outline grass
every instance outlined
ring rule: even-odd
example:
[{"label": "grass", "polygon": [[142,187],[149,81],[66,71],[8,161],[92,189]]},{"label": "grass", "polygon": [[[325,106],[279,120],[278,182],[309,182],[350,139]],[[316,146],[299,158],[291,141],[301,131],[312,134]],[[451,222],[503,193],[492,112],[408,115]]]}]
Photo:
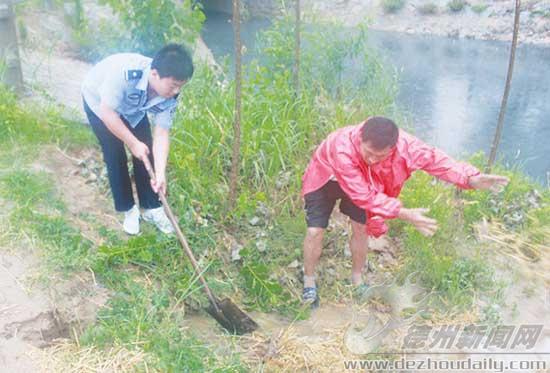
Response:
[{"label": "grass", "polygon": [[6,173],[1,176],[1,188],[4,196],[17,204],[19,208],[24,209],[32,208],[39,204],[47,204],[52,207],[60,207],[60,201],[55,196],[52,181],[46,173],[42,172],[36,173],[32,173],[26,170],[15,170],[10,172]]},{"label": "grass", "polygon": [[482,3],[480,4],[475,4],[471,6],[472,11],[473,11],[478,14],[480,14],[484,12],[488,9],[489,5],[487,4]]},{"label": "grass", "polygon": [[390,14],[399,12],[404,6],[405,4],[405,0],[382,0],[382,7],[385,13],[389,13]]},{"label": "grass", "polygon": [[[293,34],[292,21],[282,17],[260,38],[261,54],[268,56],[265,61],[254,61],[245,67],[243,94],[243,128],[238,201],[234,211],[227,208],[227,180],[232,139],[233,83],[222,83],[210,70],[200,66],[180,96],[186,106],[178,111],[173,129],[170,159],[170,202],[180,219],[180,224],[214,292],[231,298],[246,309],[278,313],[292,319],[307,317],[298,303],[301,288],[299,270],[288,270],[288,264],[300,258],[305,225],[300,196],[301,175],[315,146],[333,129],[361,120],[371,114],[394,115],[393,101],[396,93],[395,77],[366,46],[364,30],[354,33],[332,26],[315,27],[304,34],[301,95],[294,93],[291,76],[292,51],[288,46]],[[147,228],[141,236],[123,241],[99,223],[97,229],[107,242],[98,247],[84,238],[65,216],[66,209],[49,176],[29,169],[27,155],[14,149],[37,149],[43,144],[56,143],[66,146],[88,146],[93,143],[90,131],[60,117],[57,112],[38,108],[30,110],[18,104],[16,96],[0,88],[0,137],[3,147],[0,153],[0,163],[11,167],[0,175],[0,198],[14,202],[9,219],[11,232],[29,235],[42,247],[50,268],[67,272],[88,269],[113,293],[108,306],[100,311],[97,323],[89,327],[77,342],[83,347],[107,351],[112,346],[146,354],[149,360],[137,369],[163,371],[244,371],[248,367],[239,354],[231,352],[221,356],[213,355],[204,336],[193,334],[185,316],[208,305],[192,269],[174,238],[162,236]],[[549,191],[540,191],[544,203],[538,208],[526,203],[525,195],[537,186],[516,170],[496,170],[512,177],[512,184],[498,198],[485,193],[467,191],[460,197],[465,201],[461,217],[455,213],[461,205],[454,190],[422,173],[415,174],[404,188],[402,199],[407,207],[430,207],[430,215],[438,220],[440,229],[434,238],[425,238],[410,226],[398,221],[391,221],[391,232],[403,243],[402,264],[392,275],[403,277],[414,272],[419,273],[422,285],[436,291],[444,301],[456,307],[452,312],[466,312],[480,296],[487,296],[494,305],[499,301],[492,270],[472,234],[472,225],[482,218],[503,219],[511,213],[510,207],[538,218],[532,221],[527,219],[512,228],[530,234],[533,240],[543,240],[547,236],[539,229],[549,224]],[[334,257],[347,239],[336,229],[328,234],[334,248],[328,255]],[[241,245],[240,260],[231,260],[231,250],[236,245]],[[498,319],[498,310],[486,309],[486,319]],[[354,82],[345,81],[350,69],[354,69]],[[477,155],[472,161],[480,166],[484,159]],[[328,301],[338,299],[336,294],[326,293]]]},{"label": "grass", "polygon": [[56,193],[53,182],[47,174],[40,172],[32,173],[26,170],[8,171],[0,177],[0,189],[2,197],[15,203],[16,207],[10,213],[9,224],[13,233],[30,235],[32,239],[37,240],[44,245],[46,264],[49,268],[54,268],[67,274],[76,270],[85,269],[89,263],[89,257],[92,243],[81,235],[79,231],[72,226],[65,216],[66,209],[64,204]]},{"label": "grass", "polygon": [[[154,234],[144,235],[123,243],[106,228],[98,224],[97,229],[107,240],[106,246],[96,247],[75,228],[67,216],[67,209],[49,174],[32,170],[29,163],[35,162],[41,144],[58,143],[68,147],[87,146],[92,143],[89,135],[81,130],[81,126],[57,116],[56,112],[41,109],[29,110],[19,105],[15,96],[2,87],[0,94],[6,100],[0,108],[4,146],[0,160],[7,167],[0,175],[0,197],[13,203],[2,230],[10,239],[27,241],[44,259],[40,276],[47,285],[52,273],[67,275],[77,271],[92,270],[99,279],[115,292],[108,306],[99,316],[99,321],[81,336],[79,343],[103,347],[118,343],[131,349],[140,335],[149,342],[141,347],[153,359],[140,368],[166,372],[209,370],[214,367],[219,371],[242,371],[238,356],[217,358],[212,356],[207,347],[190,333],[183,332],[181,322],[185,313],[180,306],[192,293],[196,298],[194,305],[198,308],[204,305],[204,299],[198,295],[196,281],[189,264],[182,260],[181,250],[174,239],[166,240]],[[141,284],[144,277],[150,276],[162,286],[157,288]],[[191,239],[192,244],[197,245],[199,240]],[[220,290],[220,286],[213,286],[214,290]]]},{"label": "grass", "polygon": [[467,4],[468,3],[464,0],[452,0],[447,3],[447,6],[451,12],[459,12],[463,10]]},{"label": "grass", "polygon": [[[385,71],[372,52],[364,47],[365,34],[352,34],[341,28],[319,27],[304,36],[306,48],[303,52],[304,86],[316,89],[305,89],[299,97],[295,96],[289,75],[292,51],[285,47],[291,23],[287,18],[275,22],[274,29],[282,32],[268,31],[259,42],[269,59],[246,66],[243,109],[243,146],[241,150],[240,187],[236,208],[226,213],[227,179],[232,138],[231,124],[233,101],[231,85],[222,86],[210,71],[200,68],[181,96],[189,108],[180,113],[175,124],[174,135],[177,139],[171,151],[171,161],[179,172],[173,173],[173,191],[180,197],[173,201],[178,210],[201,222],[190,231],[199,233],[200,224],[221,224],[230,228],[244,248],[242,260],[229,266],[229,277],[243,289],[242,301],[264,311],[273,310],[295,316],[301,312],[297,305],[297,296],[288,296],[301,290],[280,283],[280,278],[287,278],[284,269],[292,260],[301,258],[304,221],[299,193],[301,175],[308,161],[304,154],[310,154],[320,139],[337,126],[356,122],[370,114],[390,111],[394,93],[391,72]],[[364,68],[356,73],[358,84],[354,86],[339,79],[350,60],[362,61]],[[263,234],[267,250],[259,255],[256,243]],[[261,225],[250,226],[247,221],[255,217],[261,217]],[[356,110],[342,110],[346,106],[352,106]],[[327,61],[320,68],[317,60]],[[263,206],[267,206],[267,213],[261,211]],[[332,75],[328,70],[342,73]],[[350,96],[340,97],[344,91]],[[284,174],[286,182],[281,183]]]},{"label": "grass", "polygon": [[[405,187],[401,198],[407,207],[430,207],[430,215],[438,221],[440,228],[436,235],[428,240],[412,228],[398,221],[392,222],[394,229],[393,234],[403,239],[405,250],[403,259],[405,264],[403,270],[405,274],[418,271],[425,285],[445,295],[448,301],[460,310],[465,310],[473,306],[473,300],[485,292],[490,299],[490,304],[498,304],[502,301],[499,290],[504,284],[493,281],[495,273],[486,263],[490,262],[486,248],[487,244],[473,239],[473,225],[483,218],[496,221],[507,221],[506,217],[512,213],[522,213],[526,217],[520,222],[508,225],[508,229],[522,235],[526,241],[535,246],[543,244],[548,238],[548,229],[541,228],[550,224],[549,211],[550,191],[528,178],[519,169],[512,170],[497,166],[492,172],[508,176],[511,180],[505,191],[497,195],[485,192],[473,191],[461,192],[461,203],[455,195],[454,190],[438,182],[434,184],[430,176],[423,174],[415,174]],[[472,157],[471,162],[481,168],[487,160],[479,154]],[[532,203],[533,190],[541,197],[537,204]],[[460,207],[461,213],[459,217],[450,206]],[[490,320],[495,320],[494,310],[485,310],[491,314]]]},{"label": "grass", "polygon": [[89,146],[94,143],[93,136],[89,130],[79,122],[65,118],[62,114],[61,108],[57,105],[42,106],[32,103],[26,103],[20,106],[16,95],[4,86],[0,86],[0,145],[13,147],[22,144],[29,148],[34,144],[47,143],[53,143],[73,149],[82,146]]},{"label": "grass", "polygon": [[548,10],[535,10],[531,12],[530,11],[530,16],[538,16],[549,19],[550,17],[550,11]]},{"label": "grass", "polygon": [[109,303],[109,307],[101,311],[98,316],[98,322],[93,328],[89,328],[80,339],[80,343],[106,349],[114,342],[120,345],[130,346],[134,344],[139,346],[145,352],[157,358],[157,362],[149,366],[162,371],[168,372],[185,371],[203,371],[216,364],[216,359],[204,344],[204,343],[185,331],[184,308],[174,308],[174,299],[169,290],[161,285],[157,287],[141,283],[138,278],[131,276],[118,276],[118,288],[123,291],[123,295],[114,297]]},{"label": "grass", "polygon": [[[188,298],[197,291],[197,282],[188,263],[183,261],[181,251],[173,240],[154,235],[143,235],[132,239],[125,243],[114,237],[104,246],[93,248],[93,243],[84,238],[65,216],[66,208],[48,174],[23,170],[14,170],[0,175],[0,197],[15,203],[8,218],[9,226],[2,229],[9,231],[11,237],[29,237],[44,258],[42,277],[48,285],[48,274],[55,273],[70,274],[76,271],[91,270],[113,291],[114,296],[110,299],[109,304],[98,316],[98,323],[87,330],[79,339],[79,343],[102,348],[114,343],[129,347],[137,342],[144,352],[153,357],[152,361],[145,362],[141,369],[152,368],[158,371],[202,371],[212,367],[218,367],[220,371],[243,371],[237,355],[219,359],[212,356],[205,345],[190,333],[182,332],[185,311],[184,300],[191,305],[194,301]],[[195,307],[201,307],[203,301],[200,296]],[[144,275],[153,278],[153,282],[144,281]],[[104,234],[109,237],[109,232],[104,228]],[[218,292],[221,287],[212,285]],[[142,339],[148,343],[139,343]]]},{"label": "grass", "polygon": [[423,3],[418,6],[416,8],[420,14],[425,15],[432,15],[437,13],[439,9],[436,3],[428,2],[427,3]]},{"label": "grass", "polygon": [[[429,215],[438,221],[439,229],[435,236],[430,238],[424,237],[412,227],[399,221],[392,221],[393,234],[402,238],[405,249],[402,260],[404,261],[403,274],[418,272],[423,284],[441,294],[458,309],[463,311],[472,306],[475,292],[481,292],[489,290],[493,284],[491,280],[492,274],[482,257],[478,255],[475,242],[467,237],[467,232],[463,230],[455,214],[455,209],[448,206],[456,206],[454,189],[440,183],[434,184],[428,174],[418,173],[412,177],[403,190],[401,198],[405,206],[414,207],[426,207],[430,209]],[[424,268],[431,268],[427,272]]]}]

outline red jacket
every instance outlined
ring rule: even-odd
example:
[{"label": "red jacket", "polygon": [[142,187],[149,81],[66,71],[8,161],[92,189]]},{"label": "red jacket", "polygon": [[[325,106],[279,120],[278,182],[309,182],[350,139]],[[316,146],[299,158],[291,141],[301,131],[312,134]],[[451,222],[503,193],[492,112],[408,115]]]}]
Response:
[{"label": "red jacket", "polygon": [[302,196],[320,188],[334,176],[343,190],[357,207],[364,208],[368,217],[366,227],[368,234],[377,237],[387,233],[388,227],[383,220],[397,217],[402,204],[398,197],[405,182],[414,171],[421,169],[432,175],[465,189],[470,189],[467,178],[477,175],[481,172],[472,165],[455,161],[440,150],[430,146],[400,129],[397,143],[388,158],[369,167],[361,156],[360,149],[362,124],[342,128],[333,132],[318,146],[303,176]]}]

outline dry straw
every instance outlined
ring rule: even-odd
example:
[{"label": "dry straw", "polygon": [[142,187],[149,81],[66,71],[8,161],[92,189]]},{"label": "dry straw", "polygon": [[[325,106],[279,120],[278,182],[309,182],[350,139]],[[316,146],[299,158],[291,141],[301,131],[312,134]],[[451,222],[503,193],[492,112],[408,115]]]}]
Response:
[{"label": "dry straw", "polygon": [[528,274],[537,276],[550,283],[550,227],[541,225],[534,222],[532,230],[514,231],[497,221],[491,222],[484,221],[476,225],[476,228],[479,239],[493,243],[492,248],[497,254],[504,255],[513,259],[522,267],[528,267]]},{"label": "dry straw", "polygon": [[150,368],[152,357],[143,352],[135,349],[129,350],[123,347],[113,347],[106,350],[102,350],[92,347],[88,347],[84,348],[69,340],[62,340],[54,346],[43,350],[37,349],[33,349],[31,356],[41,368],[40,371],[47,373],[56,373],[60,372],[69,373],[90,373],[133,372],[137,371],[156,372]]},{"label": "dry straw", "polygon": [[343,338],[346,328],[326,329],[321,337],[300,336],[295,327],[291,326],[271,336],[256,334],[249,338],[249,351],[246,358],[247,363],[256,367],[263,366],[267,372],[334,372],[342,369],[343,360],[350,359],[349,353],[343,343]]},{"label": "dry straw", "polygon": [[483,240],[491,241],[497,244],[502,253],[518,260],[523,260],[531,262],[538,262],[544,254],[549,249],[547,240],[550,239],[550,227],[540,227],[537,231],[541,236],[546,237],[546,240],[534,240],[532,232],[527,233],[514,231],[508,228],[503,224],[496,221],[489,223],[485,221],[477,226],[479,237]]}]

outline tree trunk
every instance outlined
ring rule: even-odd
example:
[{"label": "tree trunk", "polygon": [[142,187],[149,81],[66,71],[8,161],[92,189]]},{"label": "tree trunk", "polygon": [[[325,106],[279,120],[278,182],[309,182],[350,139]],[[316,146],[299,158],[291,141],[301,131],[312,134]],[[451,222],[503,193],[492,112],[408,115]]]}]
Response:
[{"label": "tree trunk", "polygon": [[294,73],[294,77],[295,93],[298,97],[300,90],[300,82],[299,78],[300,62],[300,54],[301,42],[300,38],[301,18],[300,0],[295,0],[295,18],[296,22],[295,27],[295,52]]},{"label": "tree trunk", "polygon": [[233,0],[233,25],[234,37],[235,59],[235,100],[233,134],[234,132],[233,140],[232,159],[230,179],[229,205],[231,209],[235,206],[237,191],[237,184],[239,165],[240,152],[241,130],[240,126],[241,122],[241,96],[242,76],[241,78],[242,65],[241,58],[242,52],[240,32],[240,0]]},{"label": "tree trunk", "polygon": [[501,138],[505,113],[507,105],[513,72],[517,42],[519,30],[519,24],[521,0],[515,0],[515,12],[513,36],[508,69],[504,92],[502,100],[495,134],[491,148],[489,159],[486,168],[485,172],[490,173],[495,160],[498,147]]},{"label": "tree trunk", "polygon": [[3,83],[11,87],[17,92],[23,91],[23,80],[19,54],[19,50],[15,22],[15,15],[12,8],[10,0],[0,0],[0,77]]}]

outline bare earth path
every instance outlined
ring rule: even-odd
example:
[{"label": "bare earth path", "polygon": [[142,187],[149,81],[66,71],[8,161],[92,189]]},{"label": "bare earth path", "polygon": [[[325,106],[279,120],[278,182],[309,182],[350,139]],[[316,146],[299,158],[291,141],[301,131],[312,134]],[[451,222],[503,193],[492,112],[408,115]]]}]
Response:
[{"label": "bare earth path", "polygon": [[[68,278],[52,274],[45,285],[39,281],[43,254],[40,247],[36,247],[32,239],[24,236],[17,241],[9,231],[0,230],[1,241],[0,248],[0,372],[41,372],[32,356],[35,349],[49,346],[59,338],[69,338],[78,333],[88,324],[94,322],[97,310],[105,304],[108,298],[108,292],[97,283],[92,272],[84,272],[75,274]],[[114,230],[119,230],[117,219],[110,215],[110,204],[106,197],[98,193],[97,187],[88,183],[86,179],[75,173],[79,167],[76,161],[71,159],[53,146],[47,146],[42,151],[42,155],[30,165],[30,171],[38,171],[48,173],[54,180],[59,193],[67,207],[67,218],[73,226],[79,228],[83,236],[89,239],[97,245],[102,243],[102,238],[98,236],[94,225],[90,224],[89,220],[97,221]],[[89,212],[88,219],[84,220],[81,215],[83,211]],[[78,156],[85,156],[87,151],[82,151]],[[8,217],[2,215],[0,222]]]}]

